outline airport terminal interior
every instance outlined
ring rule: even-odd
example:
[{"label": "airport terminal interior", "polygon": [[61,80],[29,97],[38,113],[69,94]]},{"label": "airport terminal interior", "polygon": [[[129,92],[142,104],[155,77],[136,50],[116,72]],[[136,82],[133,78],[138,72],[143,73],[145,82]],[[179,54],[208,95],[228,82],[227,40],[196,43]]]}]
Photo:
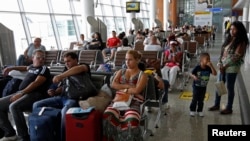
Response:
[{"label": "airport terminal interior", "polygon": [[[46,52],[56,52],[57,54],[51,54],[50,59],[45,60],[45,64],[50,68],[53,74],[62,73],[57,70],[64,66],[62,57],[64,52],[73,51],[77,52],[79,56],[79,61],[90,64],[92,75],[98,74],[97,68],[105,63],[111,64],[111,72],[102,72],[102,74],[112,74],[123,66],[125,62],[125,55],[116,51],[113,58],[103,55],[101,50],[106,49],[108,40],[112,35],[114,30],[118,39],[123,43],[123,39],[126,38],[128,43],[120,46],[122,51],[127,46],[133,50],[137,50],[147,57],[145,47],[151,44],[151,39],[150,34],[154,35],[157,39],[160,50],[150,50],[158,53],[150,56],[152,59],[159,59],[161,67],[164,67],[164,54],[173,39],[183,53],[181,67],[176,76],[175,83],[168,88],[168,102],[163,105],[158,98],[149,100],[157,103],[152,105],[145,105],[142,117],[145,118],[141,124],[142,137],[144,141],[210,141],[209,136],[210,132],[209,125],[250,125],[250,84],[250,78],[247,74],[250,69],[250,51],[247,49],[244,61],[238,74],[235,85],[235,95],[233,103],[233,111],[229,114],[221,114],[219,110],[215,111],[207,110],[214,105],[216,88],[214,83],[218,82],[218,75],[210,75],[205,96],[202,116],[197,113],[191,116],[190,109],[190,104],[192,99],[193,81],[190,74],[194,67],[199,63],[200,55],[203,51],[209,53],[211,62],[218,73],[220,72],[217,64],[221,53],[221,49],[227,35],[226,32],[230,27],[230,23],[237,21],[242,22],[245,27],[249,38],[250,28],[250,1],[246,0],[10,0],[0,3],[0,71],[2,80],[2,71],[5,67],[18,65],[17,61],[19,57],[35,39],[40,38],[41,44],[45,46]],[[90,49],[90,45],[97,32],[102,41],[98,48]],[[228,95],[226,94],[221,96],[220,110],[225,109],[228,101]],[[90,53],[86,53],[87,50],[95,50],[93,59]],[[14,127],[15,126],[10,114],[9,116]],[[24,113],[27,119],[29,113]],[[83,39],[87,43],[84,45]]]}]

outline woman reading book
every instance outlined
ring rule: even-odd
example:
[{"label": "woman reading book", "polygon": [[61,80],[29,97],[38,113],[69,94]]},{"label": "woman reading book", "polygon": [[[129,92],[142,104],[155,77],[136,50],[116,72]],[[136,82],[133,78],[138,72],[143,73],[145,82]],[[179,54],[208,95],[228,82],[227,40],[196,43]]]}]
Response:
[{"label": "woman reading book", "polygon": [[[121,94],[128,95],[133,95],[131,102],[128,109],[124,110],[120,110],[114,106],[116,96],[113,101],[106,109],[103,116],[104,122],[103,121],[104,127],[104,137],[108,140],[120,141],[121,140],[137,140],[141,137],[139,124],[140,122],[140,104],[144,101],[143,92],[147,83],[147,75],[142,72],[138,67],[138,63],[140,62],[142,55],[135,50],[129,50],[126,54],[125,59],[127,68],[119,70],[115,75],[113,80],[110,86],[117,91],[115,95]],[[130,130],[130,134],[133,136],[128,136]]]}]

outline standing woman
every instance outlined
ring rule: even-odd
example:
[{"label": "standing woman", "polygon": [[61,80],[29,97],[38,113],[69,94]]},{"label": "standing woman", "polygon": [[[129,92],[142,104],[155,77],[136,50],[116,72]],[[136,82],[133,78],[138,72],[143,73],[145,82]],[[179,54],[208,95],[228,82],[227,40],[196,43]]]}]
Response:
[{"label": "standing woman", "polygon": [[147,75],[141,71],[138,67],[138,63],[140,62],[141,56],[136,50],[128,50],[125,57],[126,63],[127,68],[125,69],[118,70],[114,77],[113,81],[110,84],[111,87],[117,91],[123,91],[127,95],[135,95],[130,105],[129,104],[129,109],[125,110],[120,110],[113,106],[113,102],[108,106],[104,112],[103,117],[104,130],[103,133],[107,140],[118,141],[139,141],[141,136],[140,127],[140,121],[141,115],[140,110],[140,106],[144,100],[143,91],[147,83]]},{"label": "standing woman", "polygon": [[[241,22],[237,21],[236,21],[231,24],[230,29],[230,33],[227,37],[223,45],[222,46],[221,55],[219,59],[219,65],[220,69],[219,80],[224,82],[226,85],[228,92],[228,101],[225,109],[224,109],[219,113],[224,114],[232,114],[234,95],[235,97],[234,87],[237,75],[240,70],[240,68],[243,63],[243,58],[245,54],[246,50],[247,47],[249,43],[247,35],[247,32],[244,26]],[[209,110],[210,111],[220,110],[220,106],[221,96],[219,96],[217,91],[216,90],[216,94],[214,106],[210,107]]]}]

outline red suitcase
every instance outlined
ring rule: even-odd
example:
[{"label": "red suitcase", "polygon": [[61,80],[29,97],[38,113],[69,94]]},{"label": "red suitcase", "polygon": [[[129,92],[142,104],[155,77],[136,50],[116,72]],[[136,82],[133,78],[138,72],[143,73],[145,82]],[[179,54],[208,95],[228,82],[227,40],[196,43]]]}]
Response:
[{"label": "red suitcase", "polygon": [[102,113],[96,110],[92,107],[88,109],[84,110],[79,107],[75,107],[69,109],[66,114],[66,141],[101,141],[102,139]]}]

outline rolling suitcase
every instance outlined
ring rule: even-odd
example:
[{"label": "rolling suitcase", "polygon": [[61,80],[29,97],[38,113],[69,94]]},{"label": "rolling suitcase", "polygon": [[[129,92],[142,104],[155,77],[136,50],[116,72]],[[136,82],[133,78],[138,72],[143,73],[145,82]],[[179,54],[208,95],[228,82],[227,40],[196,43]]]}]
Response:
[{"label": "rolling suitcase", "polygon": [[0,140],[3,136],[4,138],[4,132],[0,127]]},{"label": "rolling suitcase", "polygon": [[58,109],[50,107],[41,107],[43,108],[38,108],[33,110],[33,112],[29,115],[28,120],[29,130],[30,136],[30,140],[33,141],[60,141],[61,114],[61,109]]},{"label": "rolling suitcase", "polygon": [[92,107],[87,108],[89,109],[83,110],[82,108],[78,107],[74,107],[69,109],[66,114],[66,141],[101,141],[102,135],[102,113],[96,110]]}]

